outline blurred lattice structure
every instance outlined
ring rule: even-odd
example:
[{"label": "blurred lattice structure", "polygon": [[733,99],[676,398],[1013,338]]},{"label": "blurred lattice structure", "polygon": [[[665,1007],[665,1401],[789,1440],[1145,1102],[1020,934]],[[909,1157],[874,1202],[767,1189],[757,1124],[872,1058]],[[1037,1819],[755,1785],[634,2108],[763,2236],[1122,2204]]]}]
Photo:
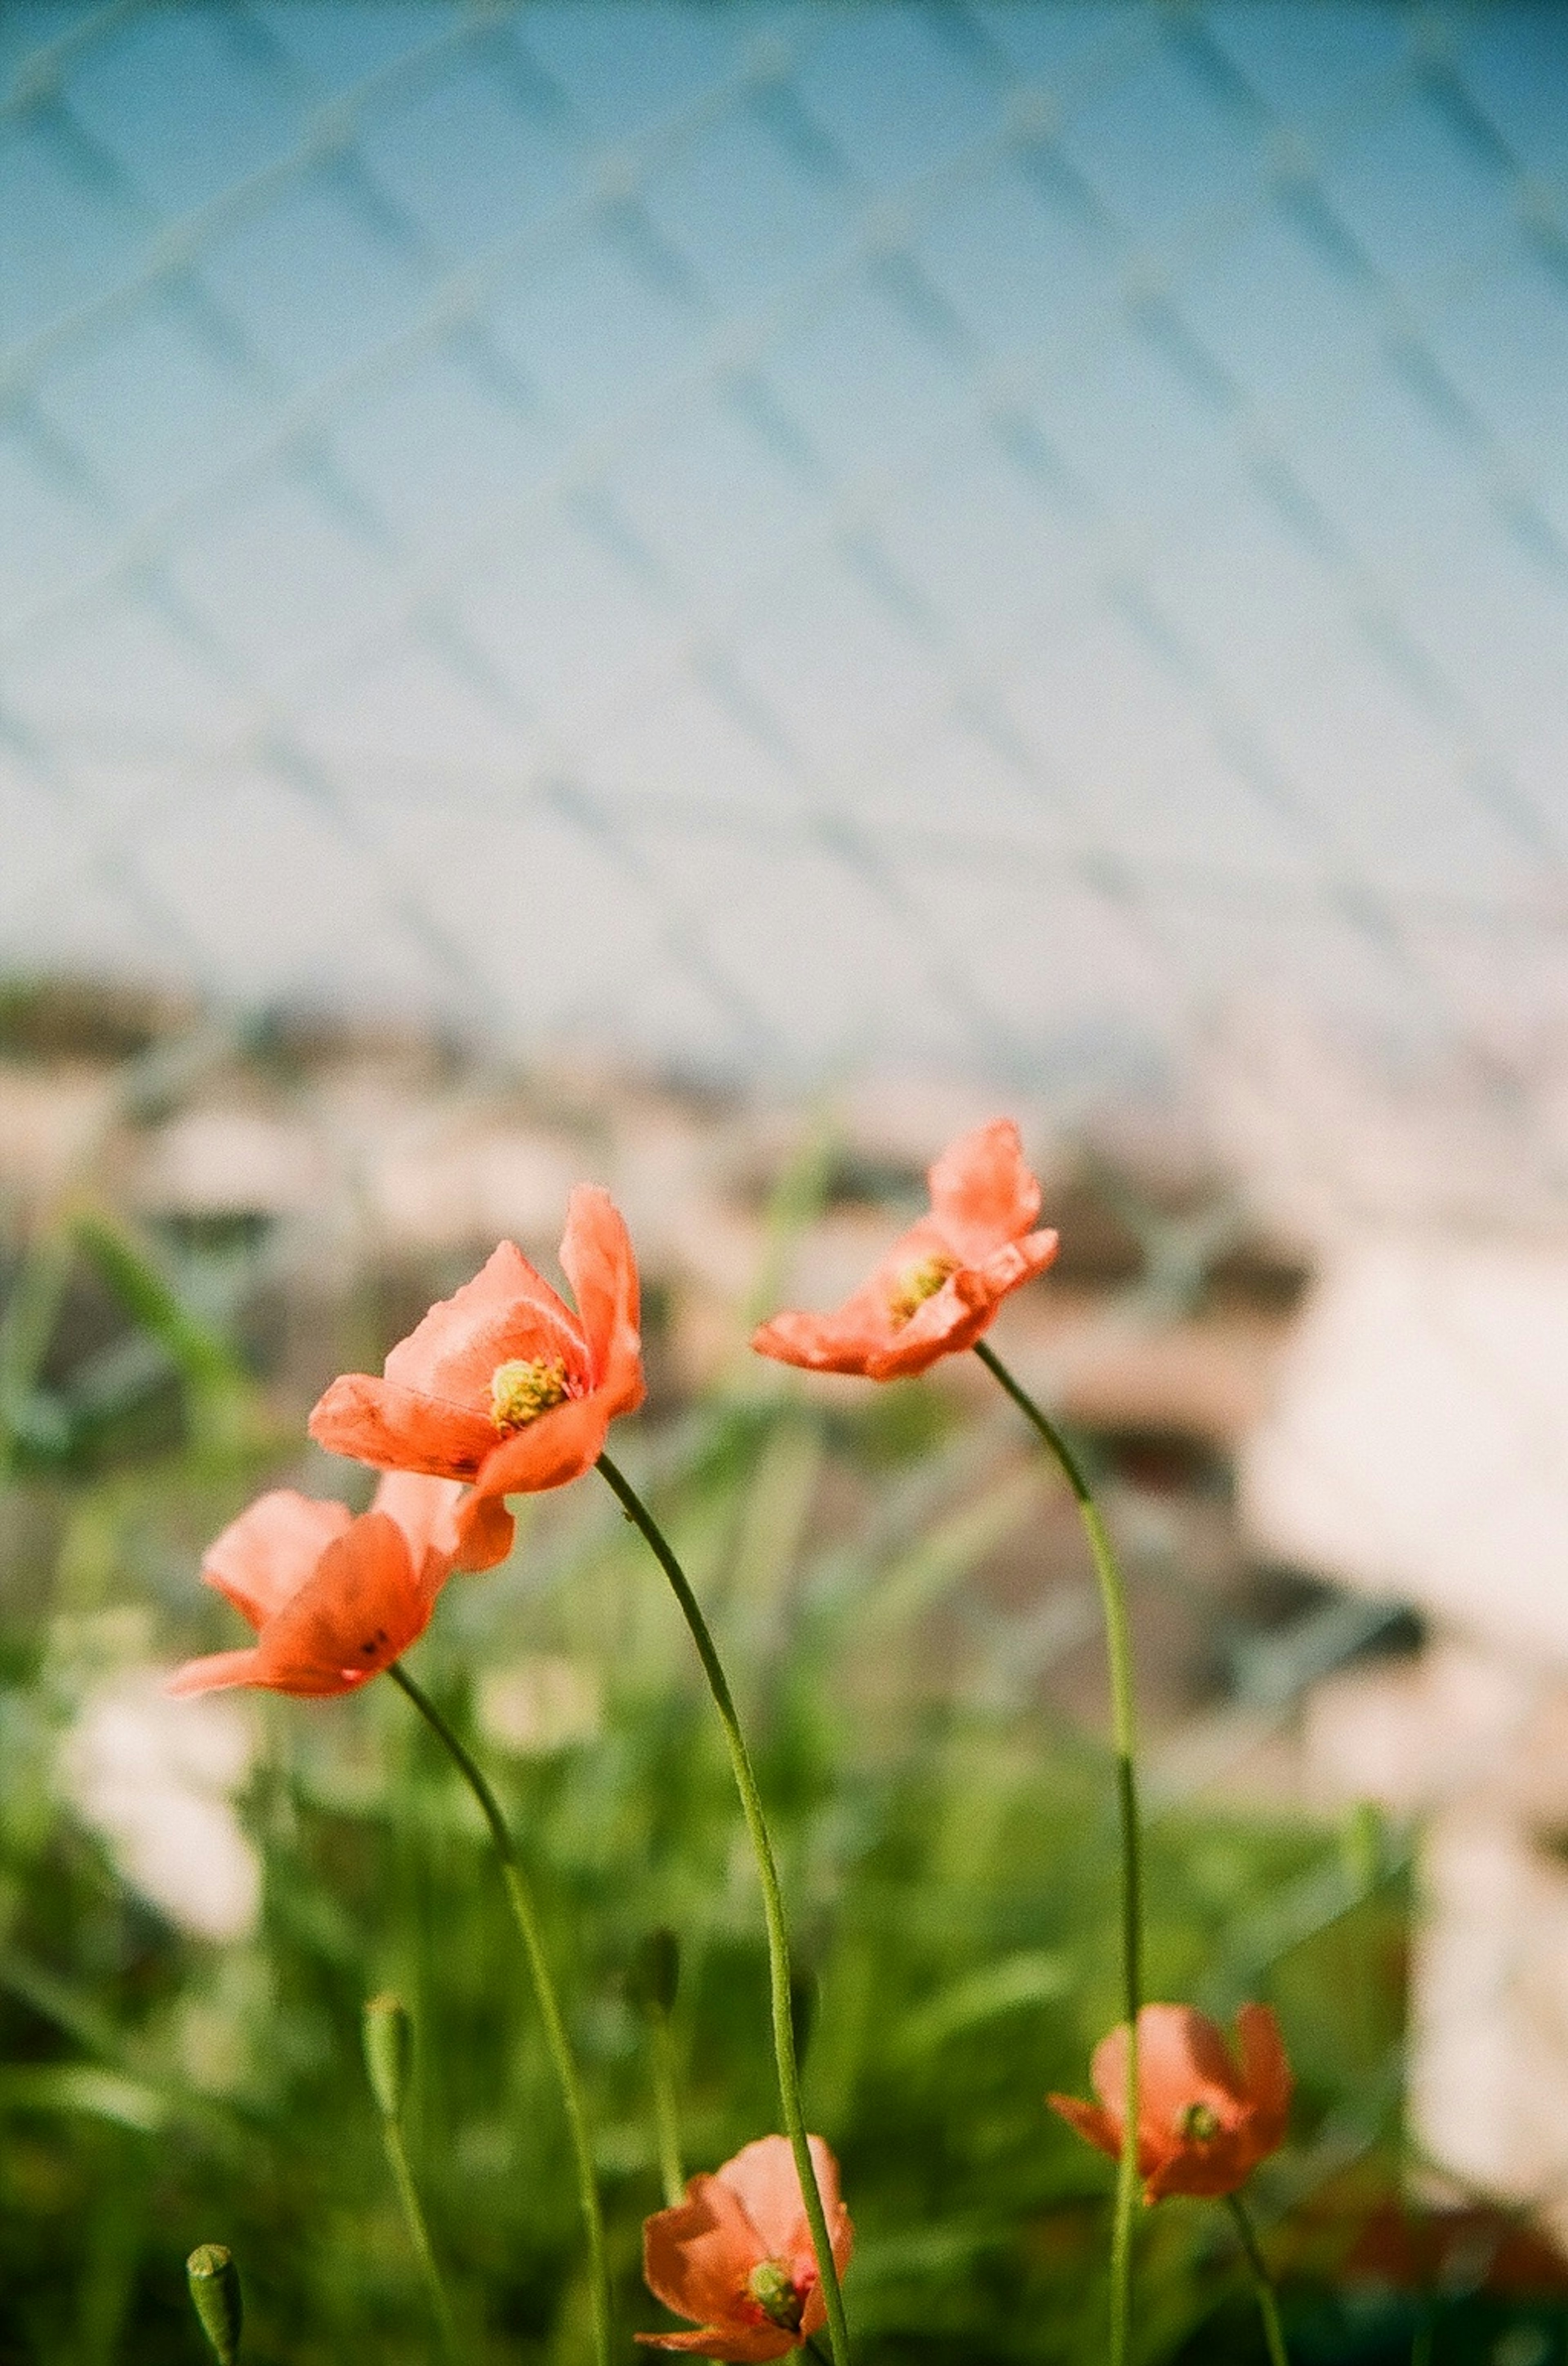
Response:
[{"label": "blurred lattice structure", "polygon": [[300,995],[437,1009],[516,1043],[578,1041],[728,1073],[936,1065],[1083,1102],[1150,1079],[1207,1079],[1226,1110],[1299,1111],[1311,1056],[1279,1050],[1292,1030],[1347,1031],[1382,1078],[1375,1111],[1332,1092],[1279,1155],[1316,1166],[1341,1198],[1386,1193],[1388,1076],[1412,1076],[1473,1139],[1459,1196],[1560,1202],[1564,494],[1558,408],[1565,342],[1562,28],[1552,11],[1166,6],[657,10],[141,6],[9,11],[2,143],[14,274],[1,369],[6,479],[16,514],[0,626],[10,959],[169,976],[232,1004]]}]

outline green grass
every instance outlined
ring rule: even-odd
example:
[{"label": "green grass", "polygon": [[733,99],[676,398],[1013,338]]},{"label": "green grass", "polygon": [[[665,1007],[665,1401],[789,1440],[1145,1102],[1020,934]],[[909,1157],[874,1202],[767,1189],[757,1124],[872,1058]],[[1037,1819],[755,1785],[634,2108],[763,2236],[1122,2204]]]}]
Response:
[{"label": "green grass", "polygon": [[[423,2365],[439,2353],[363,2072],[359,2015],[369,1994],[398,1990],[418,2028],[409,2147],[468,2360],[577,2364],[589,2354],[582,2248],[562,2113],[493,1861],[473,1805],[394,1686],[325,1704],[255,1697],[260,1745],[242,1808],[266,1870],[255,1936],[226,1946],[189,1939],[139,1898],[62,1800],[58,1753],[85,1694],[107,1668],[236,1640],[233,1616],[197,1584],[201,1547],[262,1483],[298,1477],[291,1440],[193,1317],[136,1270],[134,1245],[99,1231],[84,1246],[164,1361],[177,1401],[154,1432],[37,1415],[50,1266],[28,1277],[3,1354],[15,1443],[0,1564],[0,2362],[158,2366],[204,2355],[184,2293],[184,2258],[198,2241],[228,2243],[243,2270],[254,2366]],[[956,1614],[966,1579],[1001,1538],[1026,1536],[1054,1482],[1024,1443],[964,1427],[931,1387],[869,1391],[853,1412],[792,1384],[761,1399],[725,1397],[660,1432],[627,1424],[615,1448],[667,1523],[715,1622],[752,1739],[791,1903],[809,2117],[838,2150],[860,2240],[847,2291],[863,2366],[1099,2365],[1112,2170],[1045,2111],[1047,2088],[1084,2089],[1091,2045],[1117,2016],[1116,1835],[1108,1759],[1046,1717],[1011,1665],[1006,1620],[970,1629]],[[670,1925],[683,1951],[672,2038],[687,2172],[777,2125],[760,1905],[727,1763],[674,1603],[605,1490],[594,1480],[525,1509],[512,1562],[489,1577],[454,1579],[410,1664],[482,1754],[537,1887],[594,2118],[616,2280],[620,2342],[663,2321],[638,2278],[639,2224],[660,2199],[646,2023],[626,1987],[648,1932]],[[1147,1989],[1227,2013],[1248,1995],[1278,2004],[1301,2080],[1292,2146],[1256,2180],[1259,2223],[1301,2270],[1286,2296],[1302,2358],[1408,2358],[1416,2324],[1397,2298],[1365,2323],[1335,2294],[1336,2240],[1322,2206],[1348,2173],[1386,2192],[1397,2161],[1407,1886],[1398,1849],[1368,1830],[1183,1810],[1157,1818],[1148,1838]],[[1142,2227],[1138,2356],[1250,2361],[1261,2351],[1224,2214],[1178,2202]],[[484,1679],[539,1653],[564,1660],[601,1705],[596,1731],[523,1758],[487,1736],[475,1705]],[[304,1483],[355,1485],[315,1458]]]}]

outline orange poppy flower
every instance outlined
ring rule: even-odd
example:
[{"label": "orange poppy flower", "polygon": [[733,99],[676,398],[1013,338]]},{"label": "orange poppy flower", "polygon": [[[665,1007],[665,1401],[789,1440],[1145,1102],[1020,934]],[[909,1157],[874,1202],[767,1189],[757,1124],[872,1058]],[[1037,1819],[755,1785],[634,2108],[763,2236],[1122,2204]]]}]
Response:
[{"label": "orange poppy flower", "polygon": [[353,1690],[400,1655],[425,1628],[441,1585],[465,1557],[465,1533],[457,1483],[397,1473],[382,1480],[371,1510],[357,1518],[342,1504],[310,1499],[291,1490],[275,1490],[257,1500],[217,1538],[203,1560],[203,1580],[226,1596],[257,1633],[256,1645],[186,1662],[169,1681],[168,1690],[181,1695],[237,1686],[259,1686],[300,1696],[334,1695]]},{"label": "orange poppy flower", "polygon": [[[720,2360],[747,2361],[780,2359],[826,2325],[826,2313],[794,2154],[787,2138],[775,2135],[750,2143],[716,2172],[690,2180],[685,2203],[651,2216],[645,2223],[644,2273],[650,2290],[673,2314],[697,2321],[694,2332],[637,2334],[638,2342]],[[841,2275],[852,2250],[852,2225],[840,2196],[837,2163],[824,2141],[814,2135],[808,2140],[836,2266]]]},{"label": "orange poppy flower", "polygon": [[[1156,2002],[1144,2007],[1138,2016],[1139,2060],[1138,2164],[1149,2204],[1169,2194],[1215,2197],[1235,2191],[1284,2137],[1292,2079],[1275,2015],[1267,2006],[1246,2004],[1237,2015],[1238,2067],[1220,2029],[1208,2017],[1188,2006]],[[1052,2107],[1090,2143],[1115,2158],[1121,2153],[1127,2040],[1125,2023],[1107,2034],[1094,2052],[1090,2073],[1099,2105],[1055,2093],[1047,2098]]]},{"label": "orange poppy flower", "polygon": [[1050,1266],[1058,1249],[1055,1231],[1032,1231],[1041,1202],[1041,1187],[1024,1162],[1018,1129],[1010,1120],[998,1120],[951,1144],[930,1169],[931,1211],[904,1234],[861,1287],[832,1313],[784,1310],[757,1330],[750,1344],[758,1353],[807,1369],[886,1380],[922,1372],[942,1356],[970,1347],[988,1327],[1003,1298]]},{"label": "orange poppy flower", "polygon": [[387,1470],[400,1470],[473,1482],[469,1527],[486,1538],[490,1564],[510,1549],[512,1524],[500,1501],[507,1494],[554,1489],[580,1477],[598,1460],[611,1420],[643,1400],[637,1266],[624,1220],[604,1190],[580,1186],[571,1193],[559,1259],[578,1301],[575,1314],[512,1242],[502,1242],[477,1276],[431,1312],[386,1358],[383,1379],[356,1373],[336,1379],[320,1400],[310,1419],[310,1435],[328,1448]]}]

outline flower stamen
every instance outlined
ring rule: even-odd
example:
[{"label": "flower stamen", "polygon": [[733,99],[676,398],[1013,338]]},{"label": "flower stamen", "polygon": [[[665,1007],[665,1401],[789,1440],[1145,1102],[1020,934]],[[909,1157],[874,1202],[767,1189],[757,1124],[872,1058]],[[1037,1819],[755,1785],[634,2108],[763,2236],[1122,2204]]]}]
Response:
[{"label": "flower stamen", "polygon": [[895,1327],[901,1328],[911,1320],[921,1305],[938,1293],[949,1277],[958,1269],[958,1260],[937,1251],[922,1261],[905,1269],[897,1279],[889,1298],[889,1310]]},{"label": "flower stamen", "polygon": [[764,2259],[751,2269],[747,2279],[747,2290],[771,2324],[794,2334],[801,2329],[805,2303],[788,2266],[779,2259]]},{"label": "flower stamen", "polygon": [[560,1358],[508,1361],[496,1369],[491,1379],[492,1420],[498,1432],[506,1435],[523,1429],[545,1413],[566,1402],[570,1393],[565,1364]]}]

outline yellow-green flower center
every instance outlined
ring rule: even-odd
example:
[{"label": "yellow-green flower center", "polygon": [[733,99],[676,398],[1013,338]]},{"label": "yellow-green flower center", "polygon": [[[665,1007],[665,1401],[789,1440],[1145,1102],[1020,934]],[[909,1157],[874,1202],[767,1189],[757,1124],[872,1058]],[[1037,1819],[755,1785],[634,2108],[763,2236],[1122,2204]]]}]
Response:
[{"label": "yellow-green flower center", "polygon": [[1202,2145],[1210,2142],[1220,2133],[1220,2122],[1211,2108],[1201,2101],[1190,2102],[1179,2112],[1176,2118],[1177,2132],[1184,2141]]},{"label": "yellow-green flower center", "polygon": [[803,2315],[803,2302],[787,2264],[776,2259],[766,2259],[754,2266],[748,2276],[748,2291],[772,2324],[791,2333],[799,2331]]},{"label": "yellow-green flower center", "polygon": [[496,1368],[491,1380],[492,1421],[502,1435],[519,1430],[567,1400],[570,1392],[564,1362],[558,1358],[512,1361]]},{"label": "yellow-green flower center", "polygon": [[938,1293],[950,1275],[957,1270],[957,1261],[940,1253],[934,1253],[924,1260],[907,1268],[897,1276],[889,1297],[889,1309],[895,1326],[901,1327],[910,1320],[923,1303]]}]

